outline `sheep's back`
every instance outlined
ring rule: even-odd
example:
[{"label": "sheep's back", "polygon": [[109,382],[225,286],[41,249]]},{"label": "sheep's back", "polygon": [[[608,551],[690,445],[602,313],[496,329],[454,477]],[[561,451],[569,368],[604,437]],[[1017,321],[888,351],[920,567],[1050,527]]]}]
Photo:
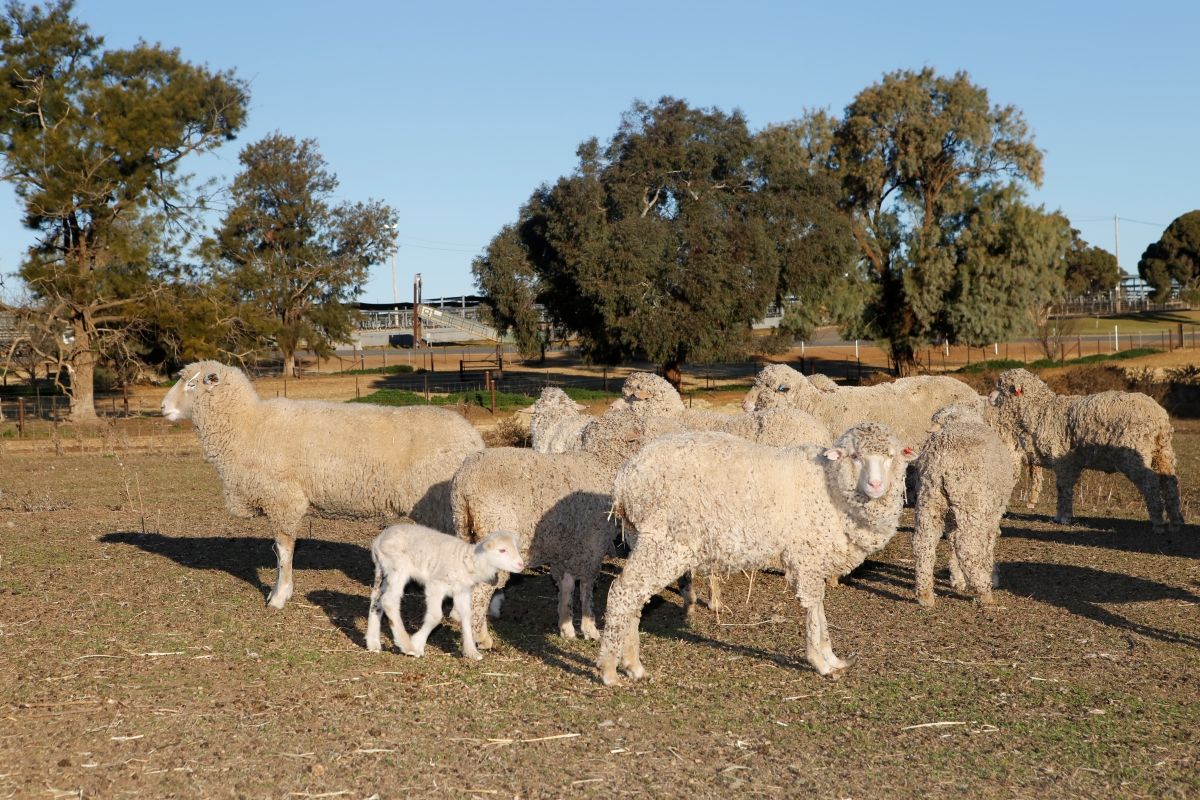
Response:
[{"label": "sheep's back", "polygon": [[1145,394],[1110,391],[1072,399],[1066,413],[1067,432],[1072,450],[1091,449],[1099,455],[1114,449],[1145,450],[1152,447],[1164,430],[1169,433],[1171,429],[1168,414],[1158,403]]}]

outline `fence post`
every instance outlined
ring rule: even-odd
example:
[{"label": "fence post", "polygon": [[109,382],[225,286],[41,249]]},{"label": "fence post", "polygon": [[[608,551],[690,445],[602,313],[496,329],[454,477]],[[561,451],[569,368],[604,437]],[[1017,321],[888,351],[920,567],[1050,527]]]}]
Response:
[{"label": "fence post", "polygon": [[1119,351],[1119,326],[1114,325],[1114,353]]},{"label": "fence post", "polygon": [[430,402],[430,397],[428,381],[428,373],[424,373],[424,388],[425,398],[428,405]]},{"label": "fence post", "polygon": [[24,433],[24,419],[25,415],[24,408],[24,397],[18,397],[18,438],[22,438]]}]

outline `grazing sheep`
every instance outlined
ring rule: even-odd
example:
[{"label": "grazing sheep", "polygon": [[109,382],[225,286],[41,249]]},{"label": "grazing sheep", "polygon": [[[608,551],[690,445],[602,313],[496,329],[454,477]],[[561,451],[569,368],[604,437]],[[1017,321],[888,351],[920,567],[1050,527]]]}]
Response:
[{"label": "grazing sheep", "polygon": [[841,430],[864,420],[878,421],[888,426],[905,446],[918,447],[927,434],[928,421],[935,410],[951,403],[972,401],[978,396],[968,385],[953,378],[938,376],[919,376],[899,379],[893,382],[861,387],[839,387],[823,375],[815,382],[787,365],[771,364],[761,370],[743,401],[743,409],[749,411],[781,406],[793,407],[813,414],[832,431]]},{"label": "grazing sheep", "polygon": [[1055,475],[1057,492],[1056,523],[1069,524],[1073,518],[1073,489],[1083,468],[1124,474],[1141,491],[1154,530],[1163,528],[1164,511],[1171,530],[1183,524],[1174,451],[1172,445],[1173,432],[1167,412],[1146,394],[1110,391],[1086,396],[1057,395],[1042,380],[1022,368],[1001,372],[990,400],[997,407],[996,427],[1019,444],[1032,465],[1050,468]]},{"label": "grazing sheep", "polygon": [[[380,636],[381,618],[386,612],[395,644],[404,654],[423,657],[427,637],[442,620],[442,602],[449,595],[460,619],[469,619],[471,592],[476,585],[495,581],[498,571],[520,572],[524,567],[520,554],[520,537],[510,532],[496,531],[473,547],[454,536],[419,525],[400,524],[387,527],[371,544],[375,573],[366,629],[366,648],[377,653],[381,650]],[[401,616],[400,609],[405,586],[410,579],[424,585],[426,609],[423,625],[410,639]],[[462,650],[464,657],[476,660],[483,658],[475,644],[470,625],[462,625]]]},{"label": "grazing sheep", "polygon": [[582,413],[587,407],[575,402],[563,390],[556,387],[546,387],[542,391],[537,401],[528,409],[521,412],[530,414],[530,430],[531,444],[534,451],[544,453],[561,453],[579,449],[583,429],[592,421],[592,417]]},{"label": "grazing sheep", "polygon": [[334,516],[408,515],[415,520],[449,531],[449,482],[466,455],[484,448],[481,437],[465,419],[452,411],[424,406],[401,408],[281,399],[261,400],[243,371],[211,360],[185,366],[179,381],[162,400],[161,411],[169,421],[192,420],[207,460],[215,466],[223,484],[227,510],[235,516],[245,518],[265,513],[274,528],[278,564],[276,581],[267,601],[272,608],[282,608],[293,592],[292,556],[299,523],[310,509]]},{"label": "grazing sheep", "polygon": [[903,472],[916,453],[902,446],[886,427],[875,423],[861,423],[843,433],[831,448],[804,446],[777,448],[758,445],[721,433],[687,433],[654,441],[620,467],[614,482],[614,513],[626,524],[633,547],[624,569],[610,590],[598,667],[606,685],[616,681],[617,660],[633,679],[645,676],[639,657],[638,630],[641,610],[649,598],[685,570],[701,568],[719,572],[755,568],[778,557],[787,571],[787,580],[807,612],[807,659],[823,675],[836,675],[847,666],[832,652],[823,605],[826,576],[850,570],[893,538],[903,503]]},{"label": "grazing sheep", "polygon": [[917,486],[915,521],[912,542],[915,564],[915,594],[920,605],[934,606],[933,575],[937,543],[945,534],[949,540],[951,585],[957,590],[973,593],[982,604],[990,604],[995,584],[995,546],[1000,533],[1000,523],[1015,484],[1012,453],[998,434],[988,424],[975,404],[961,403],[939,409],[932,417],[933,431],[926,441],[916,462]]}]

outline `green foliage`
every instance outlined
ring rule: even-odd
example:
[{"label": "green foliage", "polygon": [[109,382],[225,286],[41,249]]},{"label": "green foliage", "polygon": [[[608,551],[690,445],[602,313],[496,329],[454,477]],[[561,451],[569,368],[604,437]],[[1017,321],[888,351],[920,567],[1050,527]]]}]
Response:
[{"label": "green foliage", "polygon": [[990,105],[986,90],[971,83],[963,71],[947,78],[928,69],[891,73],[858,94],[835,131],[832,155],[842,182],[845,206],[853,215],[855,236],[866,264],[870,292],[863,320],[863,332],[886,343],[895,366],[904,373],[912,370],[914,349],[936,337],[969,342],[992,341],[1029,327],[1029,303],[1043,304],[1059,283],[1052,274],[1060,269],[1061,218],[1020,204],[1020,184],[1041,182],[1041,157],[1017,109]]},{"label": "green foliage", "polygon": [[179,171],[181,160],[192,153],[211,151],[233,136],[245,121],[247,87],[230,72],[215,73],[184,61],[177,51],[142,42],[126,50],[104,50],[102,40],[73,18],[71,0],[59,0],[44,7],[9,3],[0,22],[0,141],[5,179],[13,184],[24,211],[25,225],[38,235],[19,273],[40,304],[43,329],[53,332],[56,350],[44,354],[64,364],[71,375],[72,418],[94,418],[91,405],[93,370],[100,357],[114,362],[137,357],[139,349],[130,339],[143,318],[147,301],[159,288],[175,245],[194,224],[188,213],[197,206],[186,175]]},{"label": "green foliage", "polygon": [[[462,403],[487,408],[491,407],[491,392],[481,391],[457,392],[445,394],[431,394],[427,404],[424,394],[404,390],[382,389],[371,394],[349,401],[390,406],[430,405],[445,406],[456,406]],[[526,395],[496,391],[496,409],[509,410],[531,406],[535,399]]]},{"label": "green foliage", "polygon": [[255,338],[272,339],[283,353],[285,374],[292,371],[295,353],[303,343],[321,357],[331,356],[334,342],[347,339],[352,330],[353,313],[348,303],[360,293],[371,265],[382,261],[395,250],[392,232],[397,217],[394,210],[380,202],[330,204],[338,183],[312,140],[299,140],[276,133],[244,148],[239,157],[243,169],[231,186],[232,203],[214,237],[207,241],[202,251],[217,278],[227,284],[241,305],[239,315]]},{"label": "green foliage", "polygon": [[1166,229],[1160,239],[1147,247],[1138,263],[1138,274],[1153,287],[1152,298],[1157,301],[1165,300],[1171,296],[1174,282],[1184,295],[1195,294],[1200,287],[1200,209],[1178,216]]},{"label": "green foliage", "polygon": [[1114,255],[1103,248],[1089,245],[1078,237],[1078,231],[1072,230],[1074,239],[1071,249],[1067,254],[1067,269],[1065,279],[1066,291],[1072,296],[1100,294],[1111,291],[1119,285],[1122,276],[1122,272]]},{"label": "green foliage", "polygon": [[[808,297],[850,267],[849,229],[835,209],[836,185],[812,175],[813,156],[791,132],[777,129],[760,138],[751,135],[741,114],[691,108],[682,101],[665,97],[653,106],[637,101],[607,144],[591,138],[579,147],[576,172],[536,190],[514,224],[502,230],[472,267],[496,324],[513,330],[523,352],[530,355],[544,339],[533,304],[542,303],[552,324],[577,334],[584,357],[601,364],[643,358],[673,369],[683,362],[717,360],[741,354],[748,348],[750,325],[773,301],[792,293]],[[811,324],[814,316],[796,319],[797,329]]]}]

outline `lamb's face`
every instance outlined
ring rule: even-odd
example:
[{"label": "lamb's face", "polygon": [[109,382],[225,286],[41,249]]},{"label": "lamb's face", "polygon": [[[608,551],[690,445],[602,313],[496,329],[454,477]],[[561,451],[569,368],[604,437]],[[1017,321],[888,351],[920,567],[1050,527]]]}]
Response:
[{"label": "lamb's face", "polygon": [[838,485],[845,495],[856,493],[868,500],[876,500],[887,495],[894,482],[900,480],[906,465],[917,457],[916,450],[908,447],[903,448],[886,427],[878,423],[866,422],[852,427],[840,436],[834,446],[824,451],[823,455],[834,475]]},{"label": "lamb's face", "polygon": [[477,552],[482,553],[487,562],[498,571],[517,573],[523,571],[525,565],[520,552],[520,542],[517,534],[505,531],[498,531],[491,534],[476,546]]}]

